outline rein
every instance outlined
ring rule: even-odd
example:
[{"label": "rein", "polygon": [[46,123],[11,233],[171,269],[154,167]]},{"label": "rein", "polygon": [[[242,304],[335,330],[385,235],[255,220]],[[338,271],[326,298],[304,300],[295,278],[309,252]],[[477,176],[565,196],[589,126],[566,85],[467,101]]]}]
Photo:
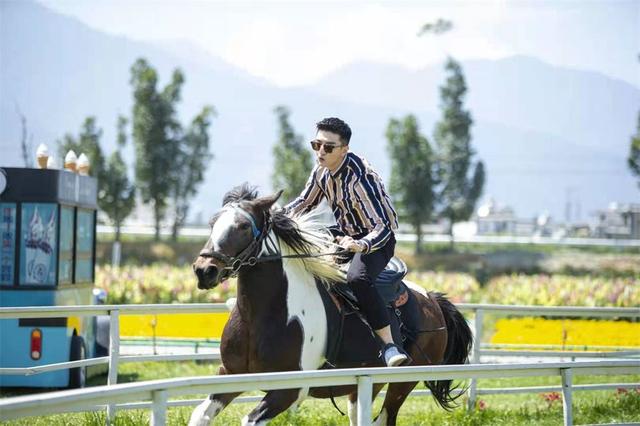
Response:
[{"label": "rein", "polygon": [[250,213],[236,205],[231,207],[250,220],[254,238],[244,250],[234,257],[214,250],[202,251],[198,254],[203,257],[211,257],[225,264],[220,270],[227,270],[231,271],[230,277],[236,277],[243,266],[255,266],[256,264],[275,261],[288,258],[313,258],[325,256],[344,255],[344,250],[333,252],[313,254],[300,254],[286,255],[278,254],[266,256],[259,256],[259,251],[264,241],[271,231],[273,224],[267,212],[264,213],[264,220],[265,226],[262,231],[258,230],[255,219]]}]

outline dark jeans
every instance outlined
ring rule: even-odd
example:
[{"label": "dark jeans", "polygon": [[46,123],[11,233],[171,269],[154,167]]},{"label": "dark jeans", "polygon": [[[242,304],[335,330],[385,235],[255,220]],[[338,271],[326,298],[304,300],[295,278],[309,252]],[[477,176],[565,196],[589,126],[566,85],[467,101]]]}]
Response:
[{"label": "dark jeans", "polygon": [[392,234],[386,244],[381,248],[369,254],[355,253],[347,274],[347,282],[353,290],[358,300],[359,305],[367,320],[374,330],[378,330],[387,326],[390,324],[388,313],[383,301],[376,289],[374,284],[378,276],[384,269],[393,256],[396,242],[395,238]]}]

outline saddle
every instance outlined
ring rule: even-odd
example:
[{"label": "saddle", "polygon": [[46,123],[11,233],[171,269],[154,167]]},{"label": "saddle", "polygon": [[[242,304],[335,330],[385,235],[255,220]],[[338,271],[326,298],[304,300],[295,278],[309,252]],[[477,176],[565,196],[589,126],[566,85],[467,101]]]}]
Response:
[{"label": "saddle", "polygon": [[[408,299],[408,289],[402,280],[407,275],[407,268],[405,263],[400,259],[396,257],[392,257],[385,268],[379,275],[375,283],[376,289],[385,303],[386,304],[397,308],[405,304]],[[337,283],[330,289],[330,293],[337,298],[339,303],[340,298],[354,307],[354,309],[359,310],[357,298],[347,283]]]},{"label": "saddle", "polygon": [[[346,366],[358,364],[366,359],[370,359],[376,354],[381,357],[379,340],[361,312],[356,297],[346,282],[333,285],[327,290],[323,285],[319,284],[320,291],[327,314],[327,323],[329,336],[326,353],[327,368],[337,365]],[[405,341],[415,339],[417,325],[417,302],[414,296],[403,281],[407,271],[406,263],[394,256],[389,262],[384,271],[378,276],[375,285],[389,312],[391,331],[395,342],[404,348]],[[360,353],[352,353],[343,349],[343,338],[353,334],[358,334],[363,332],[370,336]]]}]

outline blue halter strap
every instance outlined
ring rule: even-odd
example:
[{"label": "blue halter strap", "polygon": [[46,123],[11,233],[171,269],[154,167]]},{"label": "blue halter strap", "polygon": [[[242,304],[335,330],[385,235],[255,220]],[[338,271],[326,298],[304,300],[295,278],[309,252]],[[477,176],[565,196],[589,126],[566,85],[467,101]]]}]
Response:
[{"label": "blue halter strap", "polygon": [[261,232],[257,227],[256,222],[253,216],[249,213],[243,209],[238,206],[232,206],[235,210],[247,218],[250,222],[254,239],[256,239],[260,236]]}]

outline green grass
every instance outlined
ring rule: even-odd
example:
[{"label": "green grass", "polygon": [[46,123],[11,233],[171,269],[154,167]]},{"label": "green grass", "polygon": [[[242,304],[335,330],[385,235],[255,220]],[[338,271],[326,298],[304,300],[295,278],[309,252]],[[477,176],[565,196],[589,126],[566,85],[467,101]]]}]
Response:
[{"label": "green grass", "polygon": [[[421,397],[409,398],[402,407],[398,420],[398,425],[557,425],[562,423],[562,401],[556,401],[550,404],[539,394],[519,394],[515,395],[481,395],[484,409],[469,413],[462,407],[448,413],[436,406],[431,397]],[[585,424],[623,422],[640,422],[640,393],[632,390],[626,393],[612,391],[574,392],[574,424]],[[130,363],[121,365],[119,379],[120,383],[144,380],[215,374],[218,366],[208,363],[182,362],[161,363]],[[330,401],[308,399],[294,412],[286,412],[273,421],[271,425],[347,425],[349,421],[335,410]],[[104,413],[74,413],[24,419],[3,423],[9,425],[40,426],[59,425],[105,425]],[[479,380],[479,388],[527,386],[547,386],[560,384],[560,377],[532,377],[501,379]],[[216,418],[215,425],[238,424],[240,419],[253,409],[255,403],[243,404],[231,404]],[[149,410],[119,411],[114,425],[147,425],[149,421]],[[614,382],[640,382],[640,374],[632,376],[575,376],[574,384]],[[173,425],[187,424],[192,407],[171,408],[168,413],[168,424]],[[92,385],[104,384],[106,380],[104,376],[90,380]],[[337,403],[345,413],[347,404],[345,398],[338,398]],[[378,413],[383,401],[378,398],[374,404],[374,413]],[[203,395],[189,395],[184,398],[201,398]]]}]

